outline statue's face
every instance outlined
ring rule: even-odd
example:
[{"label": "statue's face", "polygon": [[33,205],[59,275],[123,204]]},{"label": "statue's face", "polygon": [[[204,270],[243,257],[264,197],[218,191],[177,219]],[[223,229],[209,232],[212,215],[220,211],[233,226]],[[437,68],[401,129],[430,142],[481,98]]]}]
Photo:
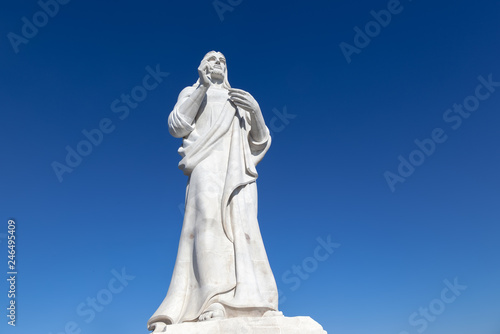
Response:
[{"label": "statue's face", "polygon": [[223,80],[225,76],[226,70],[226,62],[225,58],[221,53],[217,52],[218,53],[213,53],[208,57],[207,61],[209,66],[208,65],[209,75],[210,73],[212,79],[214,79]]}]

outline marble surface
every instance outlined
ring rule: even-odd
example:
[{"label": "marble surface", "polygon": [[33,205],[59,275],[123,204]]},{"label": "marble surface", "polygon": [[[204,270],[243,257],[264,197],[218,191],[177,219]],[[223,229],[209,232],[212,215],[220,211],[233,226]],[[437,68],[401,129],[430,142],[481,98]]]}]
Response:
[{"label": "marble surface", "polygon": [[179,167],[188,178],[184,218],[175,267],[166,297],[148,322],[149,329],[156,323],[173,324],[194,321],[204,321],[216,318],[237,317],[262,317],[266,312],[278,310],[278,295],[276,283],[268,259],[257,220],[257,166],[270,147],[271,138],[258,103],[250,93],[230,87],[225,57],[219,52],[211,51],[204,57],[198,69],[198,82],[182,90],[175,105],[168,118],[169,131],[172,136],[182,139],[182,145],[178,151],[181,156]]},{"label": "marble surface", "polygon": [[184,217],[175,266],[167,294],[163,301],[148,322],[148,329],[158,333],[225,333],[271,333],[324,334],[321,326],[308,317],[286,318],[278,311],[278,293],[275,279],[268,260],[257,217],[258,202],[256,181],[258,176],[256,167],[266,154],[271,144],[271,137],[259,105],[253,96],[244,90],[232,88],[229,83],[226,59],[222,53],[211,51],[203,59],[198,69],[198,80],[194,85],[184,88],[168,118],[169,131],[172,136],[183,139],[178,152],[181,156],[179,167],[188,178]]}]

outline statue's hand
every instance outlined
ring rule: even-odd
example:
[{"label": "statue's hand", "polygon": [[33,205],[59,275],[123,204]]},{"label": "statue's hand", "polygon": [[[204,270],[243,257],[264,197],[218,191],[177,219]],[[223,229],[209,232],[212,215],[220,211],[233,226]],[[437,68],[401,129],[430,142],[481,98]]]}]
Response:
[{"label": "statue's hand", "polygon": [[234,102],[237,106],[242,108],[248,111],[252,114],[254,114],[261,111],[259,105],[252,95],[249,93],[239,89],[235,89],[231,88],[232,89],[229,89],[230,100]]},{"label": "statue's hand", "polygon": [[200,80],[200,84],[206,87],[209,87],[211,82],[207,75],[207,69],[209,66],[208,62],[205,60],[203,60],[198,68],[198,71]]}]

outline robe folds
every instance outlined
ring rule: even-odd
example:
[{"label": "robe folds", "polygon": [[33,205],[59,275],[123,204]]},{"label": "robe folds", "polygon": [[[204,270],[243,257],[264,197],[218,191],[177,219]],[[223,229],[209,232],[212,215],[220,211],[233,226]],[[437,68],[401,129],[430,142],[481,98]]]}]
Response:
[{"label": "robe folds", "polygon": [[255,167],[261,160],[272,142],[269,133],[265,139],[259,142],[254,141],[250,133],[251,121],[249,112],[236,107],[228,98],[212,99],[209,91],[193,124],[189,124],[183,119],[178,107],[195,88],[187,88],[181,94],[178,102],[169,116],[169,130],[175,137],[183,137],[183,146],[178,150],[182,158],[178,166],[188,178],[184,219],[175,266],[167,295],[148,323],[162,322],[169,324],[197,321],[199,316],[213,303],[223,304],[227,317],[248,316],[260,316],[268,310],[278,310],[278,294],[275,280],[266,254],[257,219],[257,191],[256,180],[258,175]]}]

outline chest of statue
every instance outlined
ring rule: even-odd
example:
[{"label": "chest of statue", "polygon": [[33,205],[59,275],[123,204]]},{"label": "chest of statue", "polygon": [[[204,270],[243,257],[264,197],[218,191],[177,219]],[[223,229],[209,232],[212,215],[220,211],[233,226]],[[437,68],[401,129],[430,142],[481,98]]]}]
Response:
[{"label": "chest of statue", "polygon": [[230,103],[228,101],[229,95],[227,90],[222,88],[211,88],[207,92],[204,101],[200,107],[201,109],[196,120],[196,126],[199,132],[204,132],[211,128],[215,123],[218,119],[226,103]]},{"label": "chest of statue", "polygon": [[215,104],[217,105],[221,104],[225,104],[229,97],[229,91],[223,88],[211,87],[207,90],[205,101],[207,105]]}]

